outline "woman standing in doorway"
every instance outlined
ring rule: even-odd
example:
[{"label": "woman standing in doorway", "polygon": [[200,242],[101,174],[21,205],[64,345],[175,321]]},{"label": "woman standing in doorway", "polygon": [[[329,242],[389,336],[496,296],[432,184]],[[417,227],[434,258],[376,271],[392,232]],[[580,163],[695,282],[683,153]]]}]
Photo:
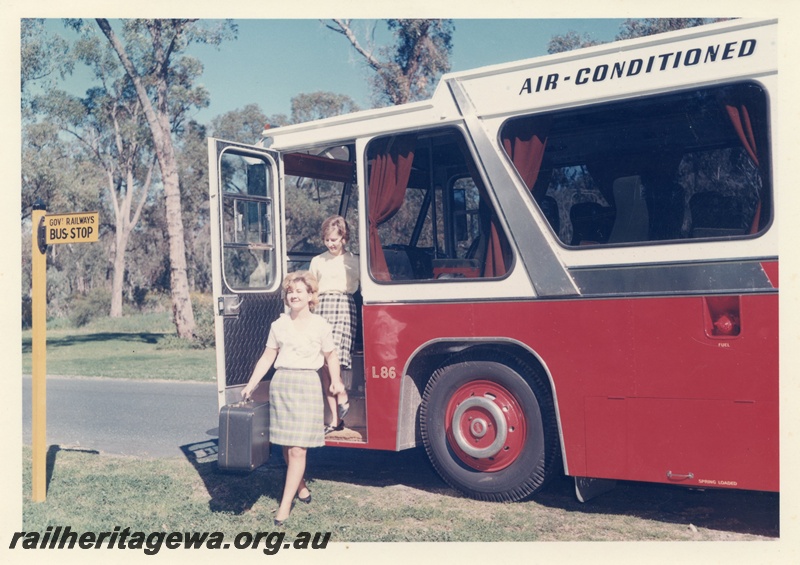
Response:
[{"label": "woman standing in doorway", "polygon": [[[357,310],[353,295],[359,288],[359,266],[357,258],[345,247],[349,240],[349,228],[343,216],[334,215],[324,221],[321,228],[322,238],[327,251],[311,259],[309,270],[318,279],[320,300],[315,312],[327,320],[331,325],[339,362],[341,366],[340,374],[351,370]],[[338,394],[328,394],[326,400],[332,415],[332,421],[325,426],[325,434],[344,428],[344,418],[350,409],[349,398],[345,388]],[[328,390],[331,379],[328,373],[331,367],[329,363],[322,371],[323,387]]]}]

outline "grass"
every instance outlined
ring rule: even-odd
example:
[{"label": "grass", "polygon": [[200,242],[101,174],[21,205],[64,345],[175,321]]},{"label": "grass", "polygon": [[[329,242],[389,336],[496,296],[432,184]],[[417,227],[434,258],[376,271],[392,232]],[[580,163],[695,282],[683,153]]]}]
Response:
[{"label": "grass", "polygon": [[[49,325],[47,332],[47,373],[52,375],[75,376],[95,376],[121,378],[214,381],[216,365],[214,349],[192,349],[176,338],[169,312],[130,316],[117,319],[99,318],[80,328],[67,327],[57,322]],[[22,331],[22,352],[23,372],[28,375],[31,371],[32,331]]]},{"label": "grass", "polygon": [[[569,480],[557,481],[532,501],[509,504],[482,502],[464,498],[445,486],[433,473],[420,450],[392,453],[328,449],[314,450],[309,460],[309,485],[313,494],[312,505],[297,504],[285,526],[287,532],[331,532],[334,542],[557,541],[725,541],[768,540],[777,536],[777,523],[769,525],[777,517],[777,498],[755,493],[724,492],[691,494],[685,489],[649,485],[625,484],[591,504],[582,505],[575,500]],[[111,531],[116,526],[137,531],[220,531],[230,540],[241,532],[272,531],[272,512],[276,507],[286,470],[275,447],[268,465],[246,476],[218,473],[213,441],[194,449],[185,445],[186,458],[147,460],[51,448],[48,459],[49,486],[45,503],[33,503],[30,499],[30,448],[23,447],[24,476],[23,530],[44,532],[48,526],[67,525],[74,531]]]}]

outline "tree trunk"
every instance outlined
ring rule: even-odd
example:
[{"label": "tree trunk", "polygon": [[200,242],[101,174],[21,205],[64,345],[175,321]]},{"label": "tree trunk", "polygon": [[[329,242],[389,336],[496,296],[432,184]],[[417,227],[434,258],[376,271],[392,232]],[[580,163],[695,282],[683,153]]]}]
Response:
[{"label": "tree trunk", "polygon": [[118,224],[115,240],[115,248],[112,263],[112,282],[111,297],[110,318],[116,318],[122,317],[123,292],[123,288],[125,268],[125,255],[127,243],[123,228]]},{"label": "tree trunk", "polygon": [[161,171],[166,203],[166,214],[169,243],[170,275],[170,284],[174,322],[179,336],[190,339],[194,337],[195,322],[190,298],[187,272],[185,244],[178,170],[171,139],[168,135],[165,141],[163,132],[170,130],[167,128],[158,132],[154,131],[155,142]]},{"label": "tree trunk", "polygon": [[133,230],[138,222],[152,183],[152,173],[156,163],[155,156],[148,169],[146,177],[141,186],[138,204],[131,218],[131,210],[136,184],[132,168],[128,168],[126,176],[126,190],[121,202],[117,200],[117,196],[114,189],[114,177],[113,170],[108,170],[108,187],[109,197],[113,205],[115,220],[115,243],[111,253],[112,271],[112,287],[110,313],[111,318],[123,317],[123,289],[125,276],[127,248]]},{"label": "tree trunk", "polygon": [[165,194],[169,247],[171,296],[174,321],[179,338],[194,339],[195,324],[189,292],[186,270],[186,256],[181,207],[181,201],[178,169],[171,137],[166,96],[166,76],[162,75],[157,78],[156,87],[159,92],[161,106],[157,111],[150,99],[141,79],[127,53],[106,19],[96,19],[97,23],[117,53],[122,64],[134,85],[139,99],[142,104],[153,138],[160,169]]}]

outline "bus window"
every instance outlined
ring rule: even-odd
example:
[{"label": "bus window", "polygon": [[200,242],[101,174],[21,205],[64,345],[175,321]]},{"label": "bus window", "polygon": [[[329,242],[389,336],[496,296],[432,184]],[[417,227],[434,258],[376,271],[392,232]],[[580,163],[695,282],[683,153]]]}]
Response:
[{"label": "bus window", "polygon": [[268,287],[274,282],[275,267],[272,199],[268,196],[271,192],[271,166],[260,158],[238,154],[233,151],[225,151],[221,157],[222,209],[222,233],[223,275],[229,288],[236,290]]},{"label": "bus window", "polygon": [[454,181],[452,191],[453,202],[454,240],[453,246],[457,258],[464,259],[474,255],[474,246],[478,245],[480,238],[480,223],[479,208],[481,200],[478,188],[471,177],[463,177]]},{"label": "bus window", "polygon": [[332,215],[343,215],[351,226],[349,249],[358,254],[357,210],[358,206],[355,184],[355,167],[352,158],[352,146],[336,146],[322,151],[318,150],[283,154],[284,163],[286,204],[286,236],[288,255],[288,271],[307,269],[312,257],[325,251],[320,230],[323,220]]},{"label": "bus window", "polygon": [[735,238],[759,234],[769,225],[771,209],[767,103],[763,89],[752,82],[648,97],[508,120],[500,136],[505,150],[531,192],[560,243],[578,248],[605,245]]},{"label": "bus window", "polygon": [[366,148],[369,166],[367,186],[369,234],[370,274],[377,281],[408,281],[494,278],[504,276],[511,261],[510,248],[460,132],[452,128],[377,138]]}]

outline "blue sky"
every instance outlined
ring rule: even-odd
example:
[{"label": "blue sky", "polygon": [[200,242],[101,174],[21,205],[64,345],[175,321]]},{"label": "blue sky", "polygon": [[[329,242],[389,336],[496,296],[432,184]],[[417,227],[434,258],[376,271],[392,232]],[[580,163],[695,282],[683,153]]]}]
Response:
[{"label": "blue sky", "polygon": [[[225,42],[216,48],[203,45],[194,45],[190,52],[202,61],[205,69],[198,82],[207,88],[211,96],[211,106],[198,112],[195,117],[200,122],[207,123],[216,116],[252,103],[257,103],[265,114],[290,114],[290,100],[296,94],[326,91],[349,95],[362,109],[371,107],[368,79],[371,73],[345,37],[328,29],[318,19],[237,19],[238,39]],[[601,41],[610,41],[617,34],[622,19],[456,19],[451,60],[452,71],[457,71],[546,54],[547,43],[553,35],[573,30]],[[370,29],[374,29],[374,40],[377,45],[386,45],[392,40],[382,20],[355,20],[351,23],[363,45]],[[83,94],[87,86],[87,73],[76,72],[67,88],[76,94]],[[51,31],[70,37],[60,20],[53,19],[48,22]]]},{"label": "blue sky", "polygon": [[[369,71],[345,37],[325,28],[319,20],[236,20],[239,27],[239,39],[222,44],[218,50],[199,46],[195,51],[205,64],[205,71],[200,81],[211,92],[211,106],[196,116],[200,122],[249,103],[257,103],[266,114],[290,113],[290,99],[297,94],[324,91],[350,95],[363,109],[371,106],[368,84]],[[598,40],[611,40],[619,30],[621,19],[483,20],[456,20],[451,63],[453,71],[457,71],[546,54],[546,46],[552,35],[572,30],[589,33]],[[391,39],[384,23],[378,21],[374,38],[378,44],[387,44]],[[355,20],[352,24],[363,40],[373,20]]]}]

